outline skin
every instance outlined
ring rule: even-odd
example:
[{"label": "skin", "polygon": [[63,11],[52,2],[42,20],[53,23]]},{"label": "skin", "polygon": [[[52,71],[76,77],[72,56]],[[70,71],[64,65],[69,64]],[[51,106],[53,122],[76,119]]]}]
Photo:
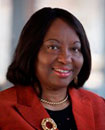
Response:
[{"label": "skin", "polygon": [[[35,64],[36,70],[36,75],[40,82],[42,89],[42,98],[47,100],[50,101],[57,102],[62,100],[66,97],[67,93],[67,89],[69,84],[79,73],[83,65],[83,60],[84,62],[83,56],[81,52],[81,43],[79,38],[74,29],[64,21],[63,20],[58,18],[52,23],[45,36],[43,44],[38,54],[36,65]],[[54,110],[56,109],[57,110],[62,109],[68,106],[70,104],[67,100],[67,102],[59,106],[58,104],[56,107],[46,104],[42,103],[46,108]],[[63,70],[67,69],[66,70],[66,72],[58,72],[58,69]]]}]

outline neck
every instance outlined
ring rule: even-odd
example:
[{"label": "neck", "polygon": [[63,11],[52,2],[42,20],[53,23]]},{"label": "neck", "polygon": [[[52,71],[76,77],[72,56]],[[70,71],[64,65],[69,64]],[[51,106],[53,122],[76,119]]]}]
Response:
[{"label": "neck", "polygon": [[42,90],[42,94],[41,98],[42,98],[49,101],[54,102],[58,102],[63,100],[67,95],[67,89],[54,90],[50,90],[48,89],[46,90]]},{"label": "neck", "polygon": [[[67,89],[62,89],[58,90],[54,91],[56,90],[46,90],[44,91],[43,89],[42,94],[41,98],[48,101],[49,102],[57,103],[63,100],[67,97],[68,93],[67,95]],[[55,105],[48,104],[44,102],[41,102],[44,107],[51,110],[60,110],[66,108],[70,103],[68,99],[62,103]]]}]

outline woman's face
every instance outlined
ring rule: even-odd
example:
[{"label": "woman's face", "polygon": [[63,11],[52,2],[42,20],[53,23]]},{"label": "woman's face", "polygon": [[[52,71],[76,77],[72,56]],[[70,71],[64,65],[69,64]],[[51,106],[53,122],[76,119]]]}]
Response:
[{"label": "woman's face", "polygon": [[52,23],[46,34],[44,38],[43,44],[39,51],[35,67],[35,73],[37,77],[40,82],[42,89],[46,89],[44,88],[51,89],[58,89],[62,88],[67,87],[72,80],[77,76],[80,71],[84,61],[83,56],[81,52],[81,44],[80,40],[78,36],[72,27],[62,20],[58,18]]}]

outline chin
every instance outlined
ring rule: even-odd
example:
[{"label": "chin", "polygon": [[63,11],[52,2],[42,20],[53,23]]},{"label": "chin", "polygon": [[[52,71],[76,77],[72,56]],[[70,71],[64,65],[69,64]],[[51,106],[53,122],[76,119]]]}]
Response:
[{"label": "chin", "polygon": [[57,83],[53,84],[53,87],[57,89],[63,88],[67,88],[69,84],[70,83]]}]

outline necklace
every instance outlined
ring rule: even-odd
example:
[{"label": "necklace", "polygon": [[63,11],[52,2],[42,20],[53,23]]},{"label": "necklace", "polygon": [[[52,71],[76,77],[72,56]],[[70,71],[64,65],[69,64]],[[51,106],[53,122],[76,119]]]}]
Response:
[{"label": "necklace", "polygon": [[47,104],[52,105],[59,105],[67,101],[68,99],[68,94],[64,99],[58,102],[51,102],[47,100],[41,98],[40,101]]}]

